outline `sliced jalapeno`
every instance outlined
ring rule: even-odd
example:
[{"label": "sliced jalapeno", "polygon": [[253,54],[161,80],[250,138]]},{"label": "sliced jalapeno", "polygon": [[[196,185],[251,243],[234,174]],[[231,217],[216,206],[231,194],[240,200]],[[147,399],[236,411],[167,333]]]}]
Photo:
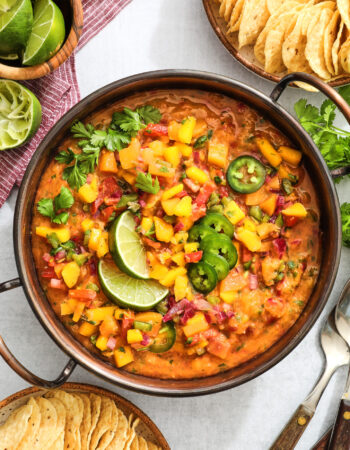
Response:
[{"label": "sliced jalapeno", "polygon": [[206,236],[214,234],[214,230],[211,228],[207,226],[200,223],[200,224],[195,225],[189,230],[188,239],[189,242],[201,242]]},{"label": "sliced jalapeno", "polygon": [[266,175],[266,170],[264,166],[260,161],[253,157],[244,155],[237,158],[230,163],[226,174],[227,180],[230,186],[234,191],[245,194],[256,192],[264,184]]},{"label": "sliced jalapeno", "polygon": [[215,270],[217,274],[218,280],[220,281],[226,277],[227,276],[229,271],[229,267],[228,263],[225,258],[219,255],[205,251],[204,253],[203,251],[202,261],[203,261],[212,266]]},{"label": "sliced jalapeno", "polygon": [[221,256],[226,260],[228,264],[230,269],[231,269],[236,265],[238,257],[236,249],[229,237],[223,234],[216,234],[213,236],[208,236],[204,239],[202,241],[200,245],[200,249],[216,255]]},{"label": "sliced jalapeno", "polygon": [[254,218],[258,221],[261,222],[263,218],[263,213],[260,207],[258,206],[251,206],[249,210],[249,215]]},{"label": "sliced jalapeno", "polygon": [[162,353],[168,351],[174,345],[176,338],[176,330],[172,322],[167,322],[160,330],[152,345],[149,347],[149,351],[156,353]]},{"label": "sliced jalapeno", "polygon": [[219,213],[210,213],[201,219],[200,224],[203,225],[208,226],[218,233],[223,233],[227,235],[228,237],[232,239],[234,234],[234,228],[230,221],[223,215]]},{"label": "sliced jalapeno", "polygon": [[206,294],[212,291],[216,286],[218,279],[217,274],[214,268],[210,265],[203,261],[196,263],[192,263],[188,265],[188,276],[194,288],[199,292]]}]

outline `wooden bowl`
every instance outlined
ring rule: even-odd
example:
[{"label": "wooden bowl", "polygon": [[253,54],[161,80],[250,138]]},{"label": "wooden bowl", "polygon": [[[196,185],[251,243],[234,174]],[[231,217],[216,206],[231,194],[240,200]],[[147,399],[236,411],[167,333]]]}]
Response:
[{"label": "wooden bowl", "polygon": [[40,78],[48,74],[56,69],[68,59],[76,47],[82,32],[83,26],[83,9],[81,0],[55,0],[55,2],[61,10],[64,17],[66,30],[66,38],[61,48],[52,58],[45,62],[38,65],[26,67],[20,66],[16,66],[8,64],[0,64],[0,78],[3,78],[17,80],[24,80]]},{"label": "wooden bowl", "polygon": [[[253,48],[252,46],[247,46],[242,49],[238,50],[238,44],[237,33],[227,34],[227,23],[219,14],[220,4],[215,0],[203,0],[203,5],[210,23],[214,31],[222,43],[235,59],[251,71],[260,76],[270,81],[277,83],[287,74],[287,71],[277,74],[273,74],[265,71],[261,63],[255,58]],[[338,87],[350,83],[350,75],[345,75],[326,83],[333,87]],[[297,87],[294,84],[290,86]]]},{"label": "wooden bowl", "polygon": [[[93,385],[74,383],[65,383],[60,389],[70,392],[89,393],[93,393],[97,395],[108,397],[115,402],[118,408],[123,411],[127,417],[132,413],[140,419],[140,423],[137,425],[136,430],[138,434],[143,436],[147,440],[152,442],[164,450],[170,450],[170,447],[162,433],[151,419],[142,411],[132,403],[124,398],[108,390]],[[31,387],[20,391],[0,401],[0,425],[6,420],[13,410],[25,404],[31,396],[38,396],[43,395],[47,391],[44,389],[36,387]]]}]

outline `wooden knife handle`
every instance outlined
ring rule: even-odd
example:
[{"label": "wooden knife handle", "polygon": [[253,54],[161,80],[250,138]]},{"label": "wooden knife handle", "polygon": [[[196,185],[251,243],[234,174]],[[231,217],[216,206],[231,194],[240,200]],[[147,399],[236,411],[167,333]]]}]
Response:
[{"label": "wooden knife handle", "polygon": [[338,412],[333,431],[330,444],[328,449],[335,450],[350,450],[350,401],[342,399],[339,407]]},{"label": "wooden knife handle", "polygon": [[270,448],[270,450],[289,450],[293,449],[299,440],[306,428],[314,414],[308,410],[302,405],[300,405],[290,420]]}]

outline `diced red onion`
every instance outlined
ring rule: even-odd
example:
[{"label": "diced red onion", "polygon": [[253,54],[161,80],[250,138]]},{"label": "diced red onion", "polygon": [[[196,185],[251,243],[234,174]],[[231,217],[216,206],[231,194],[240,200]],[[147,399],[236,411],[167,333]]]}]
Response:
[{"label": "diced red onion", "polygon": [[184,224],[182,222],[178,222],[174,227],[174,231],[175,233],[180,231],[184,228]]},{"label": "diced red onion", "polygon": [[183,315],[180,320],[181,324],[184,325],[187,323],[188,319],[192,318],[195,314],[195,309],[194,309],[192,304],[191,303],[185,307],[185,310]]},{"label": "diced red onion", "polygon": [[193,160],[195,164],[199,164],[200,162],[200,155],[199,151],[194,151],[193,154]]},{"label": "diced red onion", "polygon": [[280,258],[282,257],[287,247],[286,242],[284,238],[278,238],[273,240],[273,244],[277,251],[278,251],[279,257]]},{"label": "diced red onion", "polygon": [[269,223],[275,223],[277,218],[277,216],[276,215],[272,215],[269,220]]},{"label": "diced red onion", "polygon": [[143,334],[143,340],[141,341],[141,345],[146,346],[148,346],[150,344],[151,340],[150,336],[144,333]]},{"label": "diced red onion", "polygon": [[266,175],[265,182],[267,185],[271,180],[271,176],[270,175]]},{"label": "diced red onion", "polygon": [[87,184],[91,184],[91,183],[93,179],[93,178],[92,174],[88,174],[86,178],[86,182]]},{"label": "diced red onion", "polygon": [[144,200],[140,199],[139,202],[141,208],[144,208],[146,206],[146,202]]},{"label": "diced red onion", "polygon": [[204,313],[205,318],[208,324],[211,324],[212,322],[212,318],[210,314],[206,313]]},{"label": "diced red onion", "polygon": [[194,299],[193,302],[193,304],[196,310],[203,311],[208,311],[212,309],[212,305],[210,303],[203,299]]},{"label": "diced red onion", "polygon": [[200,186],[194,183],[191,179],[187,178],[186,178],[183,180],[183,184],[194,193],[198,192],[200,190]]},{"label": "diced red onion", "polygon": [[62,280],[51,278],[50,283],[50,287],[56,289],[60,289],[65,290],[66,288],[66,286]]},{"label": "diced red onion", "polygon": [[58,261],[65,258],[66,256],[66,252],[65,250],[61,250],[57,252],[55,256],[55,261]]},{"label": "diced red onion", "polygon": [[177,315],[181,314],[185,311],[186,305],[190,304],[189,300],[185,299],[182,299],[181,301],[177,303],[169,309],[169,310],[163,317],[163,322],[167,322],[173,319],[174,316]]},{"label": "diced red onion", "polygon": [[297,246],[301,244],[302,240],[300,239],[293,239],[295,240],[291,241],[291,245]]},{"label": "diced red onion", "polygon": [[258,279],[257,275],[250,273],[249,274],[249,286],[250,290],[256,290],[258,287]]},{"label": "diced red onion", "polygon": [[223,311],[218,311],[216,315],[218,323],[220,323],[224,322],[227,318],[227,314]]},{"label": "diced red onion", "polygon": [[116,343],[117,341],[115,337],[109,337],[108,341],[107,342],[107,348],[111,350],[114,350],[116,346]]},{"label": "diced red onion", "polygon": [[276,206],[276,214],[279,214],[280,212],[283,208],[285,203],[285,199],[284,196],[280,195],[279,195],[277,199]]},{"label": "diced red onion", "polygon": [[48,253],[44,253],[42,257],[43,260],[48,263],[51,259],[53,257]]},{"label": "diced red onion", "polygon": [[89,261],[89,266],[91,275],[93,275],[97,273],[97,269],[95,260],[92,257]]}]

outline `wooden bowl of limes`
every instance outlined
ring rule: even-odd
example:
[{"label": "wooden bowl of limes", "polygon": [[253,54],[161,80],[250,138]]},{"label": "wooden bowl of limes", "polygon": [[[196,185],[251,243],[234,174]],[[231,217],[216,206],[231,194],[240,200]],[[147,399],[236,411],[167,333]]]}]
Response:
[{"label": "wooden bowl of limes", "polygon": [[25,80],[39,78],[55,70],[70,57],[78,43],[83,27],[83,9],[81,0],[34,0],[6,0],[0,4],[0,78],[4,78],[16,80]]}]

